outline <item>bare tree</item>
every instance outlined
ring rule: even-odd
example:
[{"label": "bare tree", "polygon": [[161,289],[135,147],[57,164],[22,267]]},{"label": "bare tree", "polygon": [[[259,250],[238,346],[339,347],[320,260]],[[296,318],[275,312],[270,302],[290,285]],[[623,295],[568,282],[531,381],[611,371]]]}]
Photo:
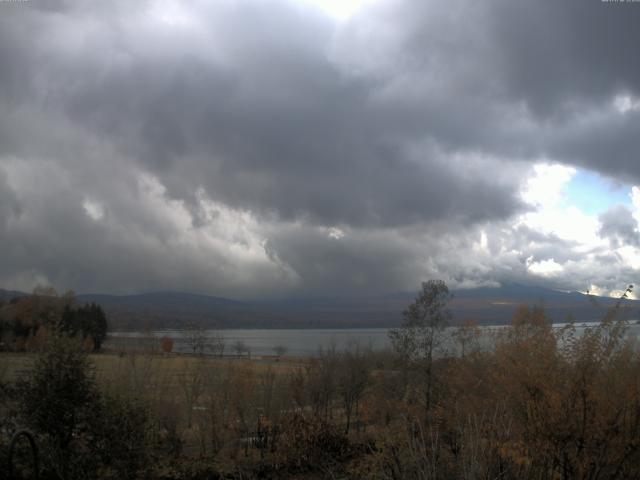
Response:
[{"label": "bare tree", "polygon": [[345,352],[341,354],[339,367],[337,375],[338,391],[342,400],[346,418],[346,433],[349,433],[352,418],[354,414],[357,420],[359,403],[370,380],[370,373],[371,367],[367,352],[362,350],[358,345],[349,347]]},{"label": "bare tree", "polygon": [[424,383],[425,411],[429,412],[432,404],[433,386],[433,359],[434,353],[441,345],[444,335],[444,330],[451,318],[451,313],[446,307],[451,298],[448,287],[443,280],[431,280],[422,283],[422,289],[416,299],[403,313],[403,322],[401,327],[390,331],[389,336],[394,349],[409,361],[417,364],[422,372]]},{"label": "bare tree", "polygon": [[199,324],[191,322],[186,325],[185,332],[185,336],[187,344],[192,353],[198,355],[204,354],[206,349],[209,347],[210,343],[208,332]]},{"label": "bare tree", "polygon": [[482,333],[476,322],[469,320],[458,326],[452,334],[453,339],[459,348],[458,352],[463,359],[468,354],[476,352],[480,349],[480,341]]},{"label": "bare tree", "polygon": [[239,339],[234,343],[234,349],[237,355],[238,356],[242,356],[244,352],[247,352],[248,350],[247,346],[243,340]]},{"label": "bare tree", "polygon": [[283,345],[275,345],[273,348],[278,360],[284,355],[285,355],[288,349]]},{"label": "bare tree", "polygon": [[206,367],[204,363],[204,359],[198,359],[193,362],[185,361],[183,368],[178,377],[178,382],[183,395],[187,412],[187,424],[189,428],[192,426],[193,412],[194,408],[200,397],[204,392]]},{"label": "bare tree", "polygon": [[306,376],[304,384],[315,415],[322,415],[326,421],[332,412],[331,408],[332,402],[336,392],[337,382],[336,376],[337,364],[337,355],[335,345],[327,349],[320,348],[316,357],[312,358],[310,362],[305,366],[305,372]]},{"label": "bare tree", "polygon": [[210,334],[210,344],[213,354],[218,356],[223,357],[226,345],[226,341],[224,336],[220,330],[213,330]]}]

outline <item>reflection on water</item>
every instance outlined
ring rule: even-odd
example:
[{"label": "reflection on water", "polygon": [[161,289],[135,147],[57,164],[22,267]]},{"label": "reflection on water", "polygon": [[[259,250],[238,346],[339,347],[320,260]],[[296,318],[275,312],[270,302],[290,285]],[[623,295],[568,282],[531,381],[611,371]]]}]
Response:
[{"label": "reflection on water", "polygon": [[[307,356],[316,354],[320,348],[342,350],[350,346],[369,347],[378,350],[390,347],[387,328],[356,328],[352,329],[228,329],[212,331],[204,331],[205,337],[213,338],[217,335],[223,335],[225,344],[225,354],[235,354],[234,345],[239,342],[243,343],[252,355],[274,355],[276,346],[284,347],[287,355]],[[157,339],[167,336],[174,339],[174,352],[190,352],[190,347],[187,332],[179,330],[163,330],[150,333],[136,332],[115,332],[110,335],[109,343],[114,346],[119,342],[127,344],[135,344],[146,339],[153,342],[150,336]],[[500,326],[481,327],[482,335],[481,341],[485,346],[489,344],[492,334],[504,327]],[[640,333],[640,326],[633,319],[629,324],[628,333],[630,337],[637,338]],[[586,328],[596,326],[598,323],[576,323],[575,327],[578,334]],[[452,341],[444,342],[443,347],[450,352],[456,349]],[[554,327],[561,328],[566,324],[555,324]],[[452,333],[456,328],[449,328],[446,333]]]}]

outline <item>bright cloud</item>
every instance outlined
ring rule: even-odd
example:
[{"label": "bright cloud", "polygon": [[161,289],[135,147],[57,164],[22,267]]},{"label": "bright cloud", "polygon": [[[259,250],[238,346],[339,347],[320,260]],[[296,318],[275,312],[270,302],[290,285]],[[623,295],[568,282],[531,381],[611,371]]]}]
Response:
[{"label": "bright cloud", "polygon": [[194,20],[188,9],[180,2],[176,0],[157,0],[156,2],[152,3],[149,15],[150,15],[151,19],[158,21],[163,24],[170,27],[183,27],[191,25]]},{"label": "bright cloud", "polygon": [[101,220],[104,216],[105,212],[104,207],[99,203],[95,201],[89,199],[85,199],[82,204],[83,207],[87,215],[95,221]]},{"label": "bright cloud", "polygon": [[526,213],[519,218],[518,223],[545,234],[553,234],[565,240],[575,242],[583,252],[602,243],[597,233],[599,224],[597,217],[587,214],[572,204],[572,199],[567,197],[565,191],[568,184],[577,172],[575,168],[554,164],[539,164],[534,167],[534,174],[527,182],[522,198],[536,209],[534,211]]},{"label": "bright cloud", "polygon": [[332,227],[326,230],[329,237],[337,240],[342,239],[345,235],[344,231],[339,228],[335,227]]},{"label": "bright cloud", "polygon": [[364,7],[374,2],[376,0],[294,0],[304,4],[312,5],[332,18],[341,21],[347,20]]},{"label": "bright cloud", "polygon": [[634,96],[627,94],[623,95],[617,95],[614,99],[614,106],[620,113],[625,114],[631,111],[640,111],[640,99]]},{"label": "bright cloud", "polygon": [[545,260],[537,262],[533,261],[533,257],[529,257],[527,260],[527,267],[530,272],[536,275],[547,277],[553,276],[562,272],[564,268],[560,264],[554,261],[554,259]]},{"label": "bright cloud", "polygon": [[541,163],[534,166],[534,174],[527,182],[526,187],[522,194],[523,199],[528,203],[537,207],[552,207],[558,205],[563,198],[563,193],[564,189],[568,183],[576,173],[576,169],[572,167],[556,164]]},{"label": "bright cloud", "polygon": [[[526,256],[526,269],[529,274],[544,279],[579,278],[598,277],[593,273],[603,268],[600,260],[608,255],[605,268],[611,270],[640,269],[640,240],[632,244],[628,244],[637,229],[637,222],[640,217],[640,188],[634,187],[630,189],[629,199],[626,203],[633,204],[636,226],[628,226],[626,218],[622,218],[626,208],[625,203],[613,203],[602,193],[604,182],[575,168],[554,164],[539,164],[534,167],[532,177],[525,182],[522,197],[535,209],[517,217],[513,228],[524,228],[539,235],[544,239],[555,238],[563,247],[545,247],[541,240],[531,239],[528,244],[520,245],[520,253]],[[604,199],[612,210],[600,215],[596,209],[582,209],[589,204],[583,200],[589,196]],[[590,282],[592,291],[613,292],[617,289]],[[577,177],[591,181],[573,182]],[[602,227],[606,217],[607,227]]]}]

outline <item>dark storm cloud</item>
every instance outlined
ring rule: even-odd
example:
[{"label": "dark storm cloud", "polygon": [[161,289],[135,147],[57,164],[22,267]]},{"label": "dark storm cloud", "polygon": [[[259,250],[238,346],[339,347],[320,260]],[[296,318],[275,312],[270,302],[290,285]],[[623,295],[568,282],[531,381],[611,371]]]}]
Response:
[{"label": "dark storm cloud", "polygon": [[[547,158],[585,166],[628,181],[640,181],[640,165],[635,155],[639,148],[640,118],[638,111],[618,112],[613,105],[616,96],[640,97],[640,65],[635,60],[640,39],[640,8],[630,2],[617,4],[598,1],[532,2],[522,3],[499,0],[481,3],[458,0],[451,2],[396,2],[385,4],[369,20],[368,30],[355,22],[346,36],[360,47],[346,59],[386,77],[393,97],[397,118],[413,125],[404,124],[405,132],[420,129],[448,148],[479,150],[515,158]],[[375,37],[391,23],[404,26],[378,41]],[[382,54],[372,62],[365,53],[382,42]]]},{"label": "dark storm cloud", "polygon": [[583,112],[583,119],[575,117],[575,124],[563,129],[563,135],[555,135],[549,143],[549,150],[559,157],[578,165],[582,165],[598,171],[624,182],[640,182],[640,164],[637,153],[640,149],[640,111],[630,111],[622,113],[610,109],[608,115],[591,111]]},{"label": "dark storm cloud", "polygon": [[566,110],[570,111],[574,103],[595,104],[609,100],[611,96],[621,91],[626,91],[640,95],[640,65],[633,60],[637,54],[636,46],[640,40],[640,33],[637,28],[640,12],[633,4],[609,4],[596,0],[583,1],[575,0],[559,2],[545,1],[522,4],[503,0],[491,3],[490,22],[488,27],[492,31],[504,80],[512,96],[525,100],[530,110],[541,116],[563,115]]},{"label": "dark storm cloud", "polygon": [[[0,272],[0,280],[22,286],[36,279],[82,290],[127,291],[170,287],[240,296],[273,292],[388,290],[408,288],[425,278],[438,276],[464,286],[527,279],[530,262],[556,261],[572,272],[548,282],[585,280],[573,243],[512,223],[515,216],[531,208],[519,196],[533,163],[543,159],[587,166],[623,180],[640,179],[637,161],[640,113],[632,108],[622,113],[613,106],[617,95],[640,96],[640,68],[634,60],[639,34],[640,7],[588,1],[544,2],[379,2],[341,25],[298,3],[275,0],[234,2],[6,2],[0,5],[0,220],[2,250],[13,252]],[[624,229],[605,214],[600,234],[635,245]],[[487,245],[477,247],[483,231]]]},{"label": "dark storm cloud", "polygon": [[[517,185],[481,175],[463,177],[435,147],[421,144],[410,153],[411,142],[422,142],[427,125],[408,135],[387,114],[387,106],[370,101],[376,86],[375,81],[350,78],[331,63],[324,51],[331,38],[331,26],[276,3],[249,3],[238,6],[197,7],[195,16],[205,19],[206,34],[174,33],[166,24],[147,27],[145,36],[124,30],[129,43],[121,45],[116,21],[90,28],[82,46],[67,56],[63,68],[56,66],[44,93],[49,107],[90,131],[113,138],[120,153],[160,177],[172,196],[192,202],[194,187],[203,186],[214,199],[253,211],[272,212],[284,219],[306,218],[325,225],[344,222],[353,225],[399,225],[451,217],[468,222],[506,216],[518,210]],[[104,52],[106,59],[97,62],[96,52]]]},{"label": "dark storm cloud", "polygon": [[640,94],[640,64],[635,60],[640,39],[640,31],[637,27],[640,15],[637,5],[573,0],[564,2],[530,2],[525,5],[504,1],[493,3],[492,27],[499,53],[498,62],[510,95],[524,102],[535,118],[551,126],[544,134],[548,144],[543,143],[538,147],[547,155],[600,171],[626,181],[640,181],[640,167],[636,153],[640,147],[640,115],[637,111],[619,112],[612,105],[616,96],[628,95],[637,98]]}]

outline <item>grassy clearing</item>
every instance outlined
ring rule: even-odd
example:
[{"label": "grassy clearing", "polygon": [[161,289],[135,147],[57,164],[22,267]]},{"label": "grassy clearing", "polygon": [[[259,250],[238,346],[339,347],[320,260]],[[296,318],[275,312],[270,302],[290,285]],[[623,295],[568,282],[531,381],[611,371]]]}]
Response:
[{"label": "grassy clearing", "polygon": [[[95,367],[98,380],[112,375],[116,372],[138,366],[151,364],[153,373],[157,373],[165,371],[182,371],[196,365],[204,365],[209,368],[218,368],[222,366],[241,365],[250,366],[257,374],[271,368],[281,373],[288,372],[304,365],[307,360],[299,357],[282,357],[278,360],[274,357],[267,356],[250,358],[199,356],[184,354],[131,354],[103,353],[89,356]],[[0,380],[13,381],[20,375],[27,372],[31,368],[37,353],[28,353],[1,352],[0,357]]]},{"label": "grassy clearing", "polygon": [[21,375],[29,371],[29,370],[33,364],[35,358],[35,354],[27,353],[0,353],[0,381],[13,382]]},{"label": "grassy clearing", "polygon": [[[280,384],[285,383],[288,375],[304,366],[305,359],[289,357],[266,357],[248,358],[201,356],[181,354],[135,353],[102,353],[89,355],[97,382],[102,391],[118,396],[137,399],[147,405],[164,426],[165,430],[177,429],[183,441],[182,449],[186,453],[204,453],[208,450],[204,444],[203,431],[206,424],[209,429],[216,420],[211,418],[213,409],[227,409],[223,402],[241,403],[248,402],[246,407],[263,411],[257,404],[263,397],[262,387],[268,382]],[[36,357],[36,353],[0,353],[0,380],[11,382],[28,373]],[[248,418],[239,420],[225,412],[224,429],[232,428],[238,421],[253,426],[254,420]],[[229,438],[240,433],[236,431],[225,434]]]}]

